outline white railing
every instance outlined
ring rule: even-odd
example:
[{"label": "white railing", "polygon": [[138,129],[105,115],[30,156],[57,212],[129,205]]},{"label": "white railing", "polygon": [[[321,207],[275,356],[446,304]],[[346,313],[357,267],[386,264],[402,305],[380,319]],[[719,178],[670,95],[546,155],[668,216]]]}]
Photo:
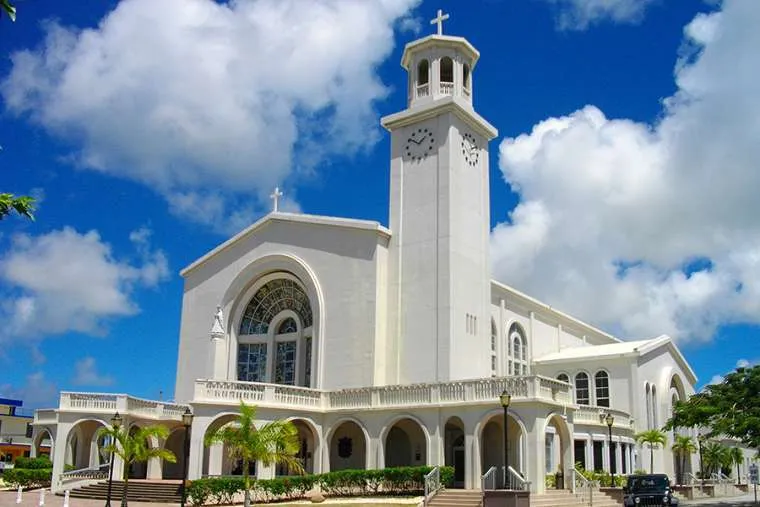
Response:
[{"label": "white railing", "polygon": [[440,469],[436,466],[429,473],[425,475],[424,482],[424,505],[427,505],[428,503],[435,495],[441,488],[440,473]]},{"label": "white railing", "polygon": [[430,95],[430,85],[426,83],[427,84],[417,85],[416,88],[416,97],[419,98],[426,97]]},{"label": "white railing", "polygon": [[528,491],[530,488],[530,481],[524,480],[526,479],[511,466],[507,467],[505,482],[507,486],[506,489],[512,490],[523,491]]},{"label": "white railing", "polygon": [[454,89],[454,83],[452,82],[441,82],[440,85],[440,94],[443,95],[453,95]]},{"label": "white railing", "polygon": [[612,414],[614,418],[613,427],[628,429],[632,428],[632,420],[630,414],[623,411],[606,407],[581,405],[578,405],[574,415],[574,423],[590,424],[602,426],[606,426],[605,418],[608,413]]},{"label": "white railing", "polygon": [[[163,420],[180,420],[187,406],[179,404],[143,399],[121,394],[83,393],[61,392],[58,411],[112,414],[118,411],[122,415],[130,415],[143,418]],[[55,414],[56,410],[37,410],[35,417],[35,422],[47,422],[51,412]],[[49,421],[54,422],[55,418]]]},{"label": "white railing", "polygon": [[522,376],[466,380],[440,383],[382,386],[326,391],[301,387],[253,382],[213,380],[201,379],[195,381],[194,402],[238,404],[242,401],[264,406],[299,408],[315,411],[381,409],[420,405],[433,406],[458,405],[462,403],[494,403],[505,389],[511,394],[513,401],[536,399],[562,405],[571,405],[570,385],[546,377],[538,376]]},{"label": "white railing", "polygon": [[81,469],[65,472],[60,474],[58,480],[61,485],[71,481],[88,480],[100,480],[107,479],[110,464],[106,463],[98,467]]},{"label": "white railing", "polygon": [[497,477],[497,469],[494,465],[488,469],[488,470],[481,478],[481,490],[484,492],[488,490],[493,490],[497,489],[496,481]]},{"label": "white railing", "polygon": [[593,507],[593,491],[599,487],[598,482],[587,479],[580,470],[575,468],[571,469],[572,479],[572,491],[581,504]]},{"label": "white railing", "polygon": [[699,483],[700,483],[700,481],[694,474],[690,472],[687,472],[684,474],[686,478],[686,485],[693,485]]}]

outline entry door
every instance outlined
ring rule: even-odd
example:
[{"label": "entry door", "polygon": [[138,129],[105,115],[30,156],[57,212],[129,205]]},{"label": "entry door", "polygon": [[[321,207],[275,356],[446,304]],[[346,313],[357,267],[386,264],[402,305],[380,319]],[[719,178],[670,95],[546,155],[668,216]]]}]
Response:
[{"label": "entry door", "polygon": [[464,487],[465,473],[465,452],[464,447],[454,447],[453,450],[454,478],[454,487]]}]

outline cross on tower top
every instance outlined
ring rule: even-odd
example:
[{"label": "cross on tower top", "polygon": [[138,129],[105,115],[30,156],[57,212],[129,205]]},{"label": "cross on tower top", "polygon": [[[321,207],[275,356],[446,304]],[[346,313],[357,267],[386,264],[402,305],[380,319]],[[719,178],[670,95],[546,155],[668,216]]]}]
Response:
[{"label": "cross on tower top", "polygon": [[275,187],[274,191],[270,196],[270,197],[273,201],[273,212],[277,212],[278,210],[279,202],[279,198],[283,196],[283,194],[280,190],[279,187]]},{"label": "cross on tower top", "polygon": [[443,11],[440,9],[438,9],[436,18],[430,21],[430,24],[437,24],[437,35],[443,35],[443,21],[449,19],[449,14],[443,14]]}]

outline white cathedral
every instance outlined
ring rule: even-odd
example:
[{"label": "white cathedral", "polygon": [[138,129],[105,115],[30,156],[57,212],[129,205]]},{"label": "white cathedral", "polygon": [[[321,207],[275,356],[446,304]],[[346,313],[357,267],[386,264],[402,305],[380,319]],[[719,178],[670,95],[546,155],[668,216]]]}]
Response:
[{"label": "white cathedral", "polygon": [[[464,38],[441,34],[439,12],[437,33],[406,44],[401,64],[408,73],[408,108],[380,120],[391,136],[389,223],[279,212],[274,192],[275,210],[185,268],[175,399],[172,403],[115,394],[61,392],[58,408],[36,411],[33,440],[52,439],[55,489],[60,490],[78,480],[97,477],[109,460],[99,449],[96,433],[118,411],[127,427],[161,423],[173,430],[167,440],[150,443],[171,449],[181,458],[175,465],[156,460],[130,468],[132,478],[181,479],[184,465],[182,415],[189,406],[192,413],[188,478],[241,473],[222,445],[204,447],[204,435],[234,419],[241,401],[257,406],[259,420],[291,419],[302,437],[299,454],[308,472],[428,464],[454,466],[456,486],[476,490],[488,469],[503,466],[506,432],[510,472],[537,494],[545,492],[545,475],[562,471],[568,483],[575,465],[622,474],[649,467],[649,449],[636,446],[634,433],[663,426],[675,401],[693,395],[696,376],[669,336],[625,342],[491,278],[489,252],[489,143],[498,131],[473,109],[475,69],[480,53]],[[675,461],[669,447],[654,450],[654,470],[674,475]],[[287,474],[288,470],[257,464],[255,472],[260,479]],[[504,390],[511,395],[506,428],[499,396]],[[117,458],[115,475],[124,469]]]}]

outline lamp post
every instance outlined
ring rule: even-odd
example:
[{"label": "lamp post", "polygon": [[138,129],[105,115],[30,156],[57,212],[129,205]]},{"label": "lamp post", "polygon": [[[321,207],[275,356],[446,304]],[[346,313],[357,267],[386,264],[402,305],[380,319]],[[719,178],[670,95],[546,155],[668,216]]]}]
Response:
[{"label": "lamp post", "polygon": [[181,496],[181,507],[185,507],[186,499],[186,485],[188,472],[189,450],[189,434],[193,419],[193,415],[188,406],[182,416],[182,422],[185,428],[184,444],[183,451],[184,460],[183,467],[183,476]]},{"label": "lamp post", "polygon": [[614,472],[614,462],[615,458],[612,443],[612,429],[614,422],[614,418],[611,413],[607,413],[605,420],[608,427],[609,443],[608,441],[609,449],[610,470],[611,476],[611,480],[610,487],[615,487]]},{"label": "lamp post", "polygon": [[511,396],[505,389],[499,397],[500,403],[503,408],[504,443],[504,489],[508,489],[507,484],[508,486],[507,480],[508,474],[509,460],[508,455],[509,451],[508,432],[508,411],[511,400]]},{"label": "lamp post", "polygon": [[[109,476],[108,481],[107,499],[106,500],[105,507],[111,507],[111,503],[112,481],[113,477],[114,457],[114,450],[112,449],[110,456]],[[118,432],[122,422],[122,418],[117,411],[110,421],[113,429]],[[111,445],[115,446],[116,442],[113,435],[111,438]]]}]

